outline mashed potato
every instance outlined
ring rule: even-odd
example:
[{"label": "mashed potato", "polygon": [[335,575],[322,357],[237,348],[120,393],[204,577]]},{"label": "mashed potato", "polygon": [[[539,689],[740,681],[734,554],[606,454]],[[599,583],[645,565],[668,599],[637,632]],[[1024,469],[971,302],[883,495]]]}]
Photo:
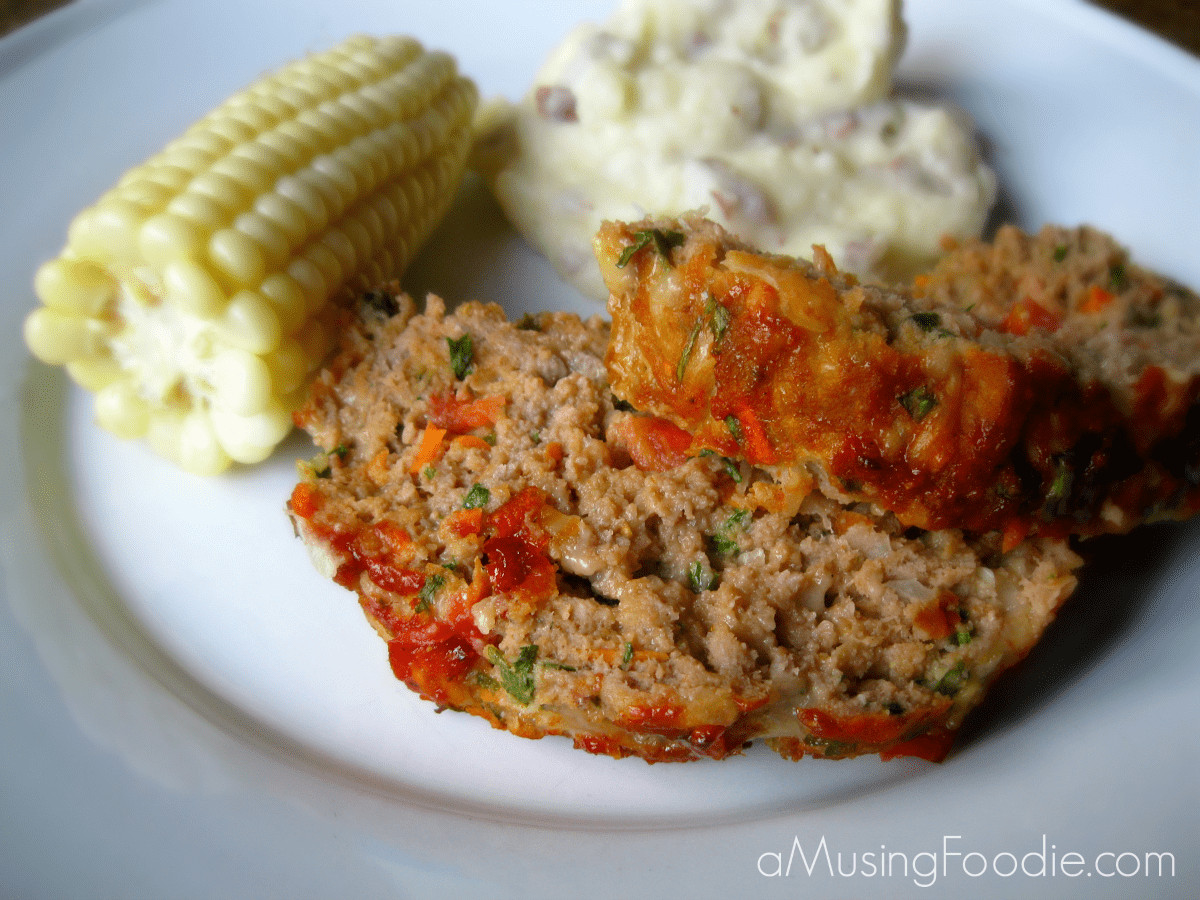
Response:
[{"label": "mashed potato", "polygon": [[897,0],[625,0],[607,25],[582,25],[551,54],[522,103],[495,102],[482,117],[479,164],[509,218],[566,278],[597,299],[606,296],[589,244],[602,220],[678,213],[699,207],[747,242],[768,251],[808,256],[814,243],[823,243],[842,267],[868,278],[902,278],[934,260],[941,235],[977,236],[994,198],[994,175],[980,160],[968,126],[943,109],[887,98],[904,34]]}]

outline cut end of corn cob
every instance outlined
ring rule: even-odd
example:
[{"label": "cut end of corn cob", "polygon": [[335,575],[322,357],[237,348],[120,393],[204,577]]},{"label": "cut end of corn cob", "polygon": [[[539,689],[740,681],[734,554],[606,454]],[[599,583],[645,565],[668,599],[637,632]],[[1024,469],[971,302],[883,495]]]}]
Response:
[{"label": "cut end of corn cob", "polygon": [[33,286],[42,304],[25,319],[24,338],[32,353],[47,364],[64,365],[73,379],[94,395],[98,423],[123,438],[144,438],[156,451],[190,471],[213,475],[235,462],[254,463],[266,457],[291,429],[291,412],[301,402],[309,376],[331,348],[332,304],[337,295],[397,278],[448,209],[465,168],[478,92],[446,53],[426,51],[411,37],[358,37],[294,63],[231,98],[158,154],[134,169],[71,223],[63,253],[40,267]]}]

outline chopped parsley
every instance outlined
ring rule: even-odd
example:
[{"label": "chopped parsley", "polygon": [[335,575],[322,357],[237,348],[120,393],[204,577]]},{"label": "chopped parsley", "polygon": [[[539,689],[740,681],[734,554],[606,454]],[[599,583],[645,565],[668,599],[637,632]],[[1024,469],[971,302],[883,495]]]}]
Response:
[{"label": "chopped parsley", "polygon": [[742,444],[744,440],[744,433],[740,422],[735,415],[731,414],[725,417],[724,422],[730,434],[738,444]]},{"label": "chopped parsley", "polygon": [[432,465],[427,465],[422,471],[423,477],[427,480],[431,480],[436,477],[437,469]]},{"label": "chopped parsley", "polygon": [[618,259],[616,264],[618,268],[624,268],[638,252],[648,245],[652,244],[658,253],[669,263],[670,259],[670,250],[674,247],[680,246],[687,240],[682,232],[651,229],[633,233],[634,242],[623,250]]},{"label": "chopped parsley", "polygon": [[490,500],[490,492],[486,487],[479,483],[475,483],[470,489],[463,500],[462,508],[468,509],[484,508]]},{"label": "chopped parsley", "polygon": [[952,668],[942,675],[933,688],[936,692],[945,696],[954,696],[961,688],[967,676],[963,662],[959,660]]},{"label": "chopped parsley", "polygon": [[676,380],[681,382],[702,329],[707,325],[713,333],[713,353],[718,352],[717,347],[721,342],[729,326],[731,317],[730,311],[709,292],[704,309],[703,315],[692,327],[676,370]]},{"label": "chopped parsley", "polygon": [[485,673],[478,670],[474,670],[469,674],[468,678],[475,683],[490,690],[500,690],[500,684],[493,678]]},{"label": "chopped parsley", "polygon": [[1074,473],[1070,463],[1064,458],[1060,457],[1057,461],[1055,474],[1045,498],[1047,508],[1053,512],[1054,508],[1069,498],[1073,487]]},{"label": "chopped parsley", "polygon": [[470,370],[473,360],[473,342],[469,333],[457,339],[446,338],[449,349],[451,367],[456,377],[462,379]]},{"label": "chopped parsley", "polygon": [[418,594],[418,601],[414,609],[418,612],[429,611],[432,600],[440,588],[444,586],[446,582],[446,578],[439,574],[435,574],[426,578],[425,582]]},{"label": "chopped parsley", "polygon": [[555,661],[547,660],[541,662],[542,668],[571,672],[577,671],[576,667]]},{"label": "chopped parsley", "polygon": [[496,667],[500,685],[516,700],[524,706],[532,701],[536,687],[534,665],[537,659],[538,649],[537,645],[527,645],[522,647],[514,661],[510,664],[495,646],[489,646],[486,652],[488,660]]},{"label": "chopped parsley", "polygon": [[1054,248],[1053,254],[1055,262],[1062,262],[1066,257],[1068,253],[1068,249],[1066,245],[1059,245]]},{"label": "chopped parsley", "polygon": [[694,350],[700,332],[703,325],[703,320],[698,320],[693,326],[690,333],[676,368],[676,380],[682,382],[686,369],[687,365]]},{"label": "chopped parsley", "polygon": [[923,331],[928,332],[932,331],[941,325],[941,319],[939,314],[935,312],[919,312],[914,314],[909,318]]},{"label": "chopped parsley", "polygon": [[730,556],[740,553],[740,547],[735,538],[736,533],[745,530],[747,521],[750,517],[750,509],[740,508],[733,512],[711,537],[711,542],[714,549],[719,555]]},{"label": "chopped parsley", "polygon": [[955,635],[955,641],[957,645],[964,646],[970,643],[972,639],[972,635],[968,627],[960,625],[956,628]]},{"label": "chopped parsley", "polygon": [[922,385],[899,396],[898,401],[914,421],[919,422],[929,414],[937,404],[937,396],[926,386]]},{"label": "chopped parsley", "polygon": [[331,454],[336,456],[340,459],[344,459],[350,449],[344,444],[340,444],[332,450]]},{"label": "chopped parsley", "polygon": [[631,642],[626,642],[623,647],[621,659],[620,660],[619,667],[623,670],[627,669],[633,659],[634,653],[634,649]]},{"label": "chopped parsley", "polygon": [[1126,277],[1125,266],[1121,263],[1115,263],[1109,267],[1109,285],[1114,290],[1119,290],[1125,285]]},{"label": "chopped parsley", "polygon": [[706,301],[705,310],[714,339],[714,346],[721,343],[730,324],[731,314],[728,308],[716,300],[710,292]]},{"label": "chopped parsley", "polygon": [[734,482],[738,484],[742,483],[742,476],[740,468],[734,461],[727,457],[722,456],[721,459],[726,473]]},{"label": "chopped parsley", "polygon": [[716,574],[709,569],[706,560],[697,559],[688,567],[688,579],[691,590],[696,594],[717,588],[719,580]]}]

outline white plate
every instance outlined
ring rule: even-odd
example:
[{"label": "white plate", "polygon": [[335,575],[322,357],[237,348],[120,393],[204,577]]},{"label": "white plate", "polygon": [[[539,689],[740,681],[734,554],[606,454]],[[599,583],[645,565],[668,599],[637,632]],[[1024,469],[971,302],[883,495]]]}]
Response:
[{"label": "white plate", "polygon": [[[495,897],[732,896],[1195,896],[1200,888],[1200,782],[1193,767],[1200,715],[1199,528],[1158,528],[1096,545],[1084,585],[1028,663],[997,689],[949,762],[785,762],[760,749],[733,761],[675,766],[587,757],[559,739],[523,742],[468,716],[438,715],[397,683],[351,595],[315,574],[281,511],[307,441],[292,437],[266,465],[208,482],[187,476],[93,427],[85,397],[57,372],[31,362],[18,337],[35,265],[57,252],[70,216],[190,122],[268,68],[355,31],[404,31],[454,53],[487,94],[520,95],[547,50],[578,20],[604,18],[610,3],[573,1],[299,2],[82,0],[0,42],[0,445],[14,475],[0,487],[3,575],[0,630],[0,895],[16,897],[463,897],[468,890]],[[904,90],[960,104],[976,118],[1004,186],[1003,215],[1024,224],[1091,222],[1115,233],[1144,262],[1200,287],[1200,62],[1072,0],[910,0],[911,41],[900,71]],[[479,189],[468,189],[408,279],[410,290],[498,300],[509,308],[590,308],[517,240]],[[806,873],[823,837],[828,854]],[[771,878],[779,856],[792,872]]]}]

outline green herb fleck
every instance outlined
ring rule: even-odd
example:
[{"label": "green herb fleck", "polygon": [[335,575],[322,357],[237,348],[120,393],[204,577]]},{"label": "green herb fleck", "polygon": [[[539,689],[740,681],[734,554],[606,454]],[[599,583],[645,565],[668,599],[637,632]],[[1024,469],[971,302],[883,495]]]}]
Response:
[{"label": "green herb fleck", "polygon": [[468,678],[477,684],[487,689],[496,690],[500,690],[500,684],[493,678],[485,673],[478,670],[473,670]]},{"label": "green herb fleck", "polygon": [[910,318],[922,331],[929,332],[939,327],[941,323],[941,319],[939,314],[935,312],[919,312],[912,315]]},{"label": "green herb fleck", "polygon": [[690,333],[676,368],[676,380],[682,382],[686,369],[687,365],[694,350],[700,332],[703,325],[703,320],[698,320],[693,326]]},{"label": "green herb fleck", "polygon": [[436,477],[437,469],[432,465],[427,465],[422,471],[423,477],[427,480],[432,480]]},{"label": "green herb fleck", "polygon": [[937,404],[937,397],[927,386],[923,385],[901,395],[898,399],[899,403],[903,406],[913,420],[919,422],[929,414]]},{"label": "green herb fleck", "polygon": [[1126,284],[1126,273],[1124,264],[1120,263],[1115,263],[1109,267],[1109,285],[1114,290],[1120,290]]},{"label": "green herb fleck", "polygon": [[495,646],[489,646],[486,652],[488,660],[496,667],[500,684],[513,698],[523,705],[527,705],[532,701],[536,687],[534,668],[538,651],[537,645],[526,645],[520,650],[516,659],[510,664]]},{"label": "green herb fleck", "polygon": [[653,244],[657,252],[670,263],[670,249],[682,245],[686,239],[682,232],[651,229],[633,233],[633,243],[625,248],[619,256],[616,264],[618,268],[624,268],[638,252],[648,245]]},{"label": "green herb fleck", "polygon": [[741,508],[734,511],[712,536],[712,544],[717,553],[727,556],[735,555],[740,552],[740,547],[735,537],[736,533],[745,530],[747,521],[751,515],[748,509]]},{"label": "green herb fleck", "polygon": [[536,430],[531,433],[531,439],[534,444],[540,444],[541,440],[540,430]]},{"label": "green herb fleck", "polygon": [[722,462],[727,475],[737,484],[742,483],[742,476],[740,468],[734,461],[727,457],[721,456]]},{"label": "green herb fleck", "polygon": [[960,646],[964,646],[970,643],[972,639],[972,635],[969,629],[966,626],[960,625],[956,628],[955,637],[955,642]]},{"label": "green herb fleck", "polygon": [[739,444],[743,443],[744,439],[744,435],[741,424],[735,415],[731,414],[725,417],[724,421],[727,428],[734,440]]},{"label": "green herb fleck", "polygon": [[706,302],[705,311],[713,336],[715,346],[720,344],[724,337],[731,321],[731,314],[728,308],[716,300],[710,292]]},{"label": "green herb fleck", "polygon": [[451,558],[440,563],[441,567],[452,572],[457,571],[458,565],[457,561]]},{"label": "green herb fleck", "polygon": [[456,377],[462,379],[469,371],[473,361],[473,342],[469,333],[457,339],[446,338],[449,349],[451,367]]},{"label": "green herb fleck", "polygon": [[1057,461],[1055,474],[1046,496],[1047,507],[1056,505],[1067,499],[1071,492],[1074,476],[1073,469],[1065,458],[1060,457]]},{"label": "green herb fleck", "polygon": [[331,453],[340,459],[344,459],[347,454],[348,454],[349,450],[348,446],[344,444],[340,444],[332,450]]},{"label": "green herb fleck", "polygon": [[479,483],[475,483],[470,489],[463,500],[462,508],[468,509],[484,508],[490,500],[490,492],[486,487]]},{"label": "green herb fleck", "polygon": [[689,586],[694,593],[699,593],[717,588],[719,578],[707,567],[707,561],[698,559],[689,566],[688,573]]},{"label": "green herb fleck", "polygon": [[1059,245],[1054,248],[1053,254],[1055,262],[1062,262],[1066,257],[1068,253],[1068,249],[1066,245]]},{"label": "green herb fleck", "polygon": [[425,582],[418,594],[418,601],[414,609],[418,612],[429,611],[432,600],[436,593],[446,582],[445,576],[438,574],[427,577]]},{"label": "green herb fleck", "polygon": [[933,689],[938,693],[947,696],[954,696],[961,688],[967,676],[963,662],[959,661],[938,680]]},{"label": "green herb fleck", "polygon": [[483,436],[483,440],[490,446],[495,446],[498,440],[497,436],[495,432],[491,432]]},{"label": "green herb fleck", "polygon": [[630,642],[626,642],[623,647],[622,655],[619,666],[622,670],[626,670],[633,660],[634,652],[633,644]]},{"label": "green herb fleck", "polygon": [[572,672],[577,671],[576,667],[561,663],[560,662],[547,660],[540,663],[544,668],[563,671]]}]

